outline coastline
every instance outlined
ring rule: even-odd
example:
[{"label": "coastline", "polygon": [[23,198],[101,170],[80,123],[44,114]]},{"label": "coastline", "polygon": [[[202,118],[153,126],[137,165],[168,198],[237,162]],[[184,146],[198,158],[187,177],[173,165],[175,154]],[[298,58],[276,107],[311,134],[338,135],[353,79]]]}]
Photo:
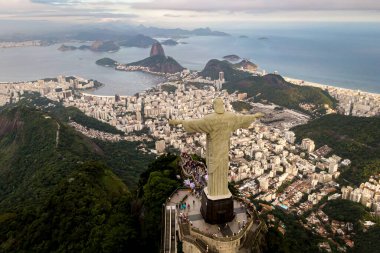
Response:
[{"label": "coastline", "polygon": [[380,98],[380,93],[377,93],[359,90],[358,88],[357,90],[346,88],[340,87],[333,85],[322,84],[308,81],[303,80],[289,77],[285,76],[282,77],[286,80],[286,81],[296,85],[303,86],[308,86],[320,88],[324,90],[329,90],[327,91],[334,90],[338,90],[343,92],[358,93],[356,94],[360,93],[362,95],[367,95],[377,97],[379,100]]}]

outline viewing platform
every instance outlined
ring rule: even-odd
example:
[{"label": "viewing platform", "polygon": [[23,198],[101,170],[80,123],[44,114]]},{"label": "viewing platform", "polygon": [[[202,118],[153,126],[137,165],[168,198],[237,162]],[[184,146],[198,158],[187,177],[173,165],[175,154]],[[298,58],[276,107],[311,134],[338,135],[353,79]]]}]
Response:
[{"label": "viewing platform", "polygon": [[[223,253],[240,252],[238,253],[253,252],[260,252],[260,246],[264,241],[263,236],[267,228],[265,224],[256,215],[254,210],[246,207],[246,204],[234,198],[234,219],[230,222],[223,224],[214,225],[206,223],[202,216],[200,211],[201,203],[201,197],[196,194],[190,189],[179,189],[168,199],[164,207],[165,215],[168,213],[175,214],[175,224],[169,224],[166,219],[167,226],[163,234],[163,241],[167,247],[163,247],[162,252],[167,253],[176,252],[178,242],[182,242],[182,246],[183,252],[188,253],[218,252]],[[175,228],[175,239],[173,236]]]}]

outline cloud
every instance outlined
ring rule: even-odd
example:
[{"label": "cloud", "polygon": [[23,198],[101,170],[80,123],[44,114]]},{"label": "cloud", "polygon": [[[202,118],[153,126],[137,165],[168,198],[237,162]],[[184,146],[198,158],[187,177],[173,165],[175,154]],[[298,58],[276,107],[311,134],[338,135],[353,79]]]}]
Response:
[{"label": "cloud", "polygon": [[176,18],[183,17],[183,15],[173,14],[165,14],[162,16],[172,18]]},{"label": "cloud", "polygon": [[152,2],[146,3],[135,2],[130,4],[132,7],[142,9],[152,9],[175,10],[204,11],[231,11],[252,12],[265,11],[288,10],[356,10],[380,10],[380,1],[376,0],[320,0],[316,1],[296,0],[216,0],[153,0]]},{"label": "cloud", "polygon": [[105,4],[110,5],[121,5],[125,4],[126,5],[133,3],[142,3],[151,1],[149,0],[31,0],[32,2],[37,3],[55,5],[79,5],[84,4],[103,5]]},{"label": "cloud", "polygon": [[138,15],[129,11],[120,11],[120,7],[114,0],[114,4],[109,4],[109,2],[104,0],[103,1],[85,0],[7,0],[7,2],[0,2],[0,19],[29,20],[47,19],[48,20],[74,22],[83,20],[92,21],[101,21],[110,20],[108,21],[123,20],[128,21],[139,16]]}]

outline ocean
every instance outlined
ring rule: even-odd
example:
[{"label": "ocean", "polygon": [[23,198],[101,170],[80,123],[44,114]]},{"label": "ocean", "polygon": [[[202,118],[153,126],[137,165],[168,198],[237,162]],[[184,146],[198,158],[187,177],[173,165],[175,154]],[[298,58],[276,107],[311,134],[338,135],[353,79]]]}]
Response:
[{"label": "ocean", "polygon": [[[208,60],[215,58],[220,59],[227,54],[236,54],[243,58],[247,58],[269,72],[277,71],[282,75],[294,78],[341,87],[371,92],[380,93],[380,25],[376,23],[339,23],[331,24],[327,23],[285,24],[272,23],[270,24],[257,24],[249,28],[226,30],[233,36],[223,37],[200,36],[184,38],[179,41],[187,43],[174,46],[164,46],[166,54],[173,57],[185,67],[195,70],[202,70]],[[109,57],[123,63],[136,61],[148,56],[150,49],[132,48],[123,48],[119,51],[114,53],[100,53],[88,51],[73,51],[61,52],[56,49],[61,45],[53,45],[46,47],[35,47],[0,49],[0,81],[34,80],[46,77],[54,77],[60,75],[76,75],[90,79],[95,79],[107,85],[93,93],[101,95],[132,95],[138,92],[149,88],[162,81],[160,77],[138,72],[121,72],[95,65],[95,61],[104,57]],[[240,38],[242,34],[249,38]]]}]

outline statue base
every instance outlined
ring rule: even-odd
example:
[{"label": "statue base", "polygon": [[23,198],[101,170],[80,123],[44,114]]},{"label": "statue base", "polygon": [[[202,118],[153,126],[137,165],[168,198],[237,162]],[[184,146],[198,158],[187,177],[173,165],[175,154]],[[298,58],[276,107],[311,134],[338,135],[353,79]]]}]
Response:
[{"label": "statue base", "polygon": [[231,194],[215,197],[209,196],[207,191],[207,187],[202,191],[202,196],[201,213],[205,221],[210,224],[224,224],[233,220],[234,218],[234,211],[232,195]]}]

